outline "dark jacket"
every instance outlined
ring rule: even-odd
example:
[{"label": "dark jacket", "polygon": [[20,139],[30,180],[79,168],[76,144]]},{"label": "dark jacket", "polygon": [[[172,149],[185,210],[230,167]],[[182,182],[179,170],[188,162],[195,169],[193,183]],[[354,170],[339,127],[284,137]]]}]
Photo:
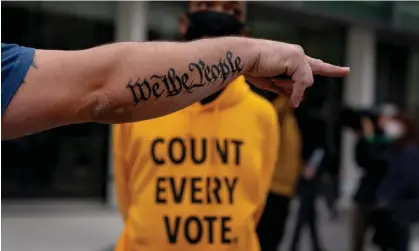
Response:
[{"label": "dark jacket", "polygon": [[301,176],[298,184],[297,191],[300,196],[312,199],[314,200],[320,191],[321,177],[325,169],[327,158],[328,153],[325,145],[326,133],[326,126],[325,121],[319,118],[306,118],[305,120],[301,119],[299,121],[301,130],[302,142],[302,154],[303,166],[313,164],[309,162],[311,162],[313,155],[317,150],[323,150],[323,155],[311,168],[316,169],[314,177],[308,180]]},{"label": "dark jacket", "polygon": [[359,182],[357,191],[355,192],[354,199],[357,204],[368,207],[373,207],[375,203],[376,194],[379,187],[387,172],[387,165],[385,157],[385,153],[389,145],[383,136],[378,136],[373,139],[362,138],[357,141],[355,152],[355,156],[356,162],[363,172],[363,173]]},{"label": "dark jacket", "polygon": [[382,249],[407,250],[408,244],[409,228],[412,223],[419,220],[419,151],[418,147],[412,144],[404,145],[397,145],[397,143],[389,149],[386,160],[388,167],[388,172],[382,181],[376,193],[376,207],[374,212],[371,216],[371,223],[375,228],[373,242]]},{"label": "dark jacket", "polygon": [[401,224],[407,224],[419,220],[419,150],[418,146],[411,144],[398,148],[393,148],[389,153],[387,157],[388,169],[388,173],[381,183],[377,192],[377,203],[386,202],[388,208],[393,214],[394,219]]}]

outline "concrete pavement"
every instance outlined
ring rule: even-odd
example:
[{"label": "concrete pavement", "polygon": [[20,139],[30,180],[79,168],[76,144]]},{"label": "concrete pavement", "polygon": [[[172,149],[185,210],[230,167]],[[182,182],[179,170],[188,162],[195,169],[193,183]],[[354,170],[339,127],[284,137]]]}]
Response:
[{"label": "concrete pavement", "polygon": [[[326,251],[350,251],[350,220],[349,212],[341,212],[341,218],[337,221],[331,221],[323,201],[319,200],[317,206],[319,217],[319,231]],[[282,246],[277,250],[283,251],[287,251],[292,237],[293,226],[295,222],[295,213],[298,205],[295,202],[292,206],[291,214],[288,222],[286,235]],[[302,235],[302,238],[300,248],[301,251],[311,251],[311,242],[308,227]],[[419,251],[419,227],[415,226],[412,236],[412,242],[411,251]],[[373,251],[377,249],[370,244],[371,237],[366,237],[366,247],[365,251]],[[369,236],[371,236],[370,232]]]},{"label": "concrete pavement", "polygon": [[[97,205],[86,206],[82,204],[78,206],[70,205],[65,205],[53,206],[46,204],[40,206],[29,205],[11,206],[3,202],[2,209],[2,250],[9,251],[20,251],[24,250],[39,251],[72,251],[76,250],[81,251],[111,251],[111,245],[115,243],[122,229],[122,222],[116,210]],[[337,222],[331,222],[322,203],[319,204],[320,211],[319,220],[320,230],[325,248],[330,251],[349,251],[349,224],[350,218],[344,214],[341,220]],[[287,251],[293,223],[295,208],[291,213],[284,242],[281,251]],[[302,236],[301,251],[311,251],[308,231],[305,231]],[[411,251],[419,251],[419,230],[417,227],[412,236],[412,246]],[[366,251],[376,250],[370,247]]]}]

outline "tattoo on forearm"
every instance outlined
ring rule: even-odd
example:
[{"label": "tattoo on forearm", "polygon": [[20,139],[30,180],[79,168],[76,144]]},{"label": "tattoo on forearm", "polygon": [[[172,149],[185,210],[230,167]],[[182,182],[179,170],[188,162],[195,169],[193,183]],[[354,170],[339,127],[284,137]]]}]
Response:
[{"label": "tattoo on forearm", "polygon": [[[148,79],[130,79],[126,87],[132,95],[134,104],[135,105],[143,101],[147,101],[153,98],[158,99],[162,97],[172,97],[184,93],[192,93],[194,89],[207,86],[214,83],[221,78],[223,85],[228,77],[236,75],[240,73],[244,66],[243,62],[239,56],[234,57],[232,52],[228,51],[225,57],[219,59],[218,64],[207,64],[202,60],[198,60],[198,62],[191,62],[189,65],[189,72],[184,73],[179,75],[173,68],[169,69],[165,75],[153,75]],[[190,79],[190,75],[192,72],[196,72],[200,75],[198,81]]]}]

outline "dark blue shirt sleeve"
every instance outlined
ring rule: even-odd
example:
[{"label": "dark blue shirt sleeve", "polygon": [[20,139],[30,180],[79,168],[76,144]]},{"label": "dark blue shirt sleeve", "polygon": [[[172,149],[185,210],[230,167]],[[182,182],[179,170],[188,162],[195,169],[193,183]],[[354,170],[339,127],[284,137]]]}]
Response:
[{"label": "dark blue shirt sleeve", "polygon": [[22,83],[33,61],[35,49],[21,46],[14,44],[7,44],[1,43],[1,111],[2,117],[10,102]]}]

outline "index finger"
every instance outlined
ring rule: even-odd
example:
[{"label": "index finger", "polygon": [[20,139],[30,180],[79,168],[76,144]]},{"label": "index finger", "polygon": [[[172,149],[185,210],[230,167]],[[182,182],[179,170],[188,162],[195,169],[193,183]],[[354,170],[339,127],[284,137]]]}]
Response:
[{"label": "index finger", "polygon": [[307,56],[306,57],[308,62],[310,66],[313,73],[314,74],[330,77],[343,77],[345,76],[349,73],[350,69],[349,67],[344,67],[338,66],[323,62],[322,60],[317,59]]}]

